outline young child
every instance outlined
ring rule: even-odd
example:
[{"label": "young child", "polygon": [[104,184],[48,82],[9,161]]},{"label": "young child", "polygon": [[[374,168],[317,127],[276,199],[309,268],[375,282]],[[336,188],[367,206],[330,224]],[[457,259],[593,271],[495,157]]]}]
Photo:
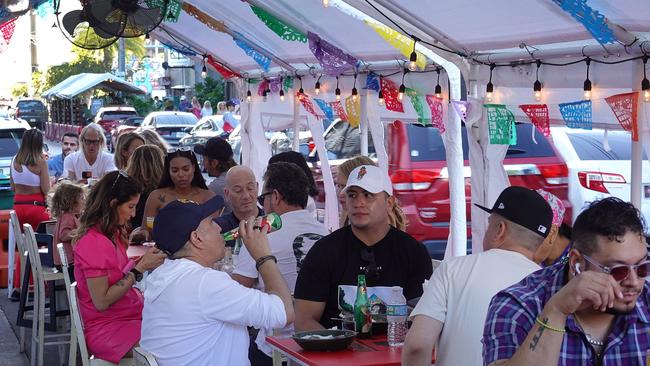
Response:
[{"label": "young child", "polygon": [[[54,249],[58,243],[63,243],[64,248],[68,262],[72,264],[73,260],[73,251],[71,241],[71,234],[78,226],[78,218],[84,206],[85,191],[83,187],[72,183],[62,182],[56,187],[55,191],[50,200],[49,205],[52,217],[57,220],[54,235]],[[58,251],[55,248],[53,258],[56,266],[61,266],[61,261]]]}]

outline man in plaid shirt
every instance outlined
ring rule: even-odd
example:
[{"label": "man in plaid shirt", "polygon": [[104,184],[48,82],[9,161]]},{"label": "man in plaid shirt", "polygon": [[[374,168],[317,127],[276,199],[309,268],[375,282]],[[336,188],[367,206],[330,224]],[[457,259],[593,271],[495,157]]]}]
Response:
[{"label": "man in plaid shirt", "polygon": [[484,365],[645,365],[645,354],[650,345],[650,312],[648,306],[650,299],[649,289],[645,279],[650,269],[644,237],[644,222],[639,211],[633,205],[611,197],[592,203],[575,221],[573,236],[574,242],[567,260],[530,275],[519,283],[500,292],[493,298],[489,308],[483,335],[483,351]]}]

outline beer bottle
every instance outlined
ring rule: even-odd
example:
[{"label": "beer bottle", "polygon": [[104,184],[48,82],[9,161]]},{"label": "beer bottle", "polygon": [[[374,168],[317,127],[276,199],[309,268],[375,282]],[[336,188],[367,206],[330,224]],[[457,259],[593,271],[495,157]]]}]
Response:
[{"label": "beer bottle", "polygon": [[357,293],[354,308],[354,315],[355,327],[358,338],[368,338],[372,336],[372,319],[370,309],[370,305],[367,293],[367,291],[365,275],[358,275]]},{"label": "beer bottle", "polygon": [[[282,227],[282,222],[280,216],[276,213],[270,213],[264,216],[256,218],[254,226],[257,227],[261,227],[268,226],[268,234],[279,229]],[[223,234],[224,241],[236,240],[235,239],[239,238],[239,227],[237,227]]]}]

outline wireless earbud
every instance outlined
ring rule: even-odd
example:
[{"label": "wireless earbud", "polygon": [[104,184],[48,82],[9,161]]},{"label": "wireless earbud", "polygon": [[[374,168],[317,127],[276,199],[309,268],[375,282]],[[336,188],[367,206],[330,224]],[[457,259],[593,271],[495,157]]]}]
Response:
[{"label": "wireless earbud", "polygon": [[580,274],[581,273],[580,264],[581,263],[577,263],[576,262],[575,267],[576,274]]}]

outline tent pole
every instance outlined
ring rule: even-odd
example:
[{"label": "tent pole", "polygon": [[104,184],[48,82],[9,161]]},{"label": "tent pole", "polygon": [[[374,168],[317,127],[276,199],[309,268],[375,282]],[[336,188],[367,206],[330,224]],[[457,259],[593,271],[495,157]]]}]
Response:
[{"label": "tent pole", "polygon": [[[630,201],[637,209],[641,210],[642,174],[644,132],[647,128],[645,124],[643,93],[641,92],[638,97],[637,119],[638,129],[638,141],[632,141],[631,148],[631,176],[630,197]],[[635,69],[636,79],[641,80],[643,77],[643,70],[644,64],[639,62],[637,67]]]},{"label": "tent pole", "polygon": [[295,93],[293,93],[293,117],[294,121],[293,134],[293,151],[299,152],[300,142],[299,134],[300,130],[300,102],[297,97]]},{"label": "tent pole", "polygon": [[[368,97],[368,89],[361,89],[358,98],[360,98],[360,133],[361,137],[360,142],[360,151],[361,155],[368,156],[368,129],[369,125],[367,109]],[[359,85],[364,85],[366,81],[362,79]]]},{"label": "tent pole", "polygon": [[[643,54],[643,42],[637,46],[625,47],[624,45],[616,44],[596,45],[582,46],[553,49],[540,49],[529,52],[525,50],[513,52],[493,53],[479,53],[474,55],[473,59],[480,62],[491,63],[517,62],[520,61],[532,61],[538,59],[550,59],[568,57],[601,57],[620,54],[629,57],[635,56]],[[650,51],[646,49],[646,52]]]}]

